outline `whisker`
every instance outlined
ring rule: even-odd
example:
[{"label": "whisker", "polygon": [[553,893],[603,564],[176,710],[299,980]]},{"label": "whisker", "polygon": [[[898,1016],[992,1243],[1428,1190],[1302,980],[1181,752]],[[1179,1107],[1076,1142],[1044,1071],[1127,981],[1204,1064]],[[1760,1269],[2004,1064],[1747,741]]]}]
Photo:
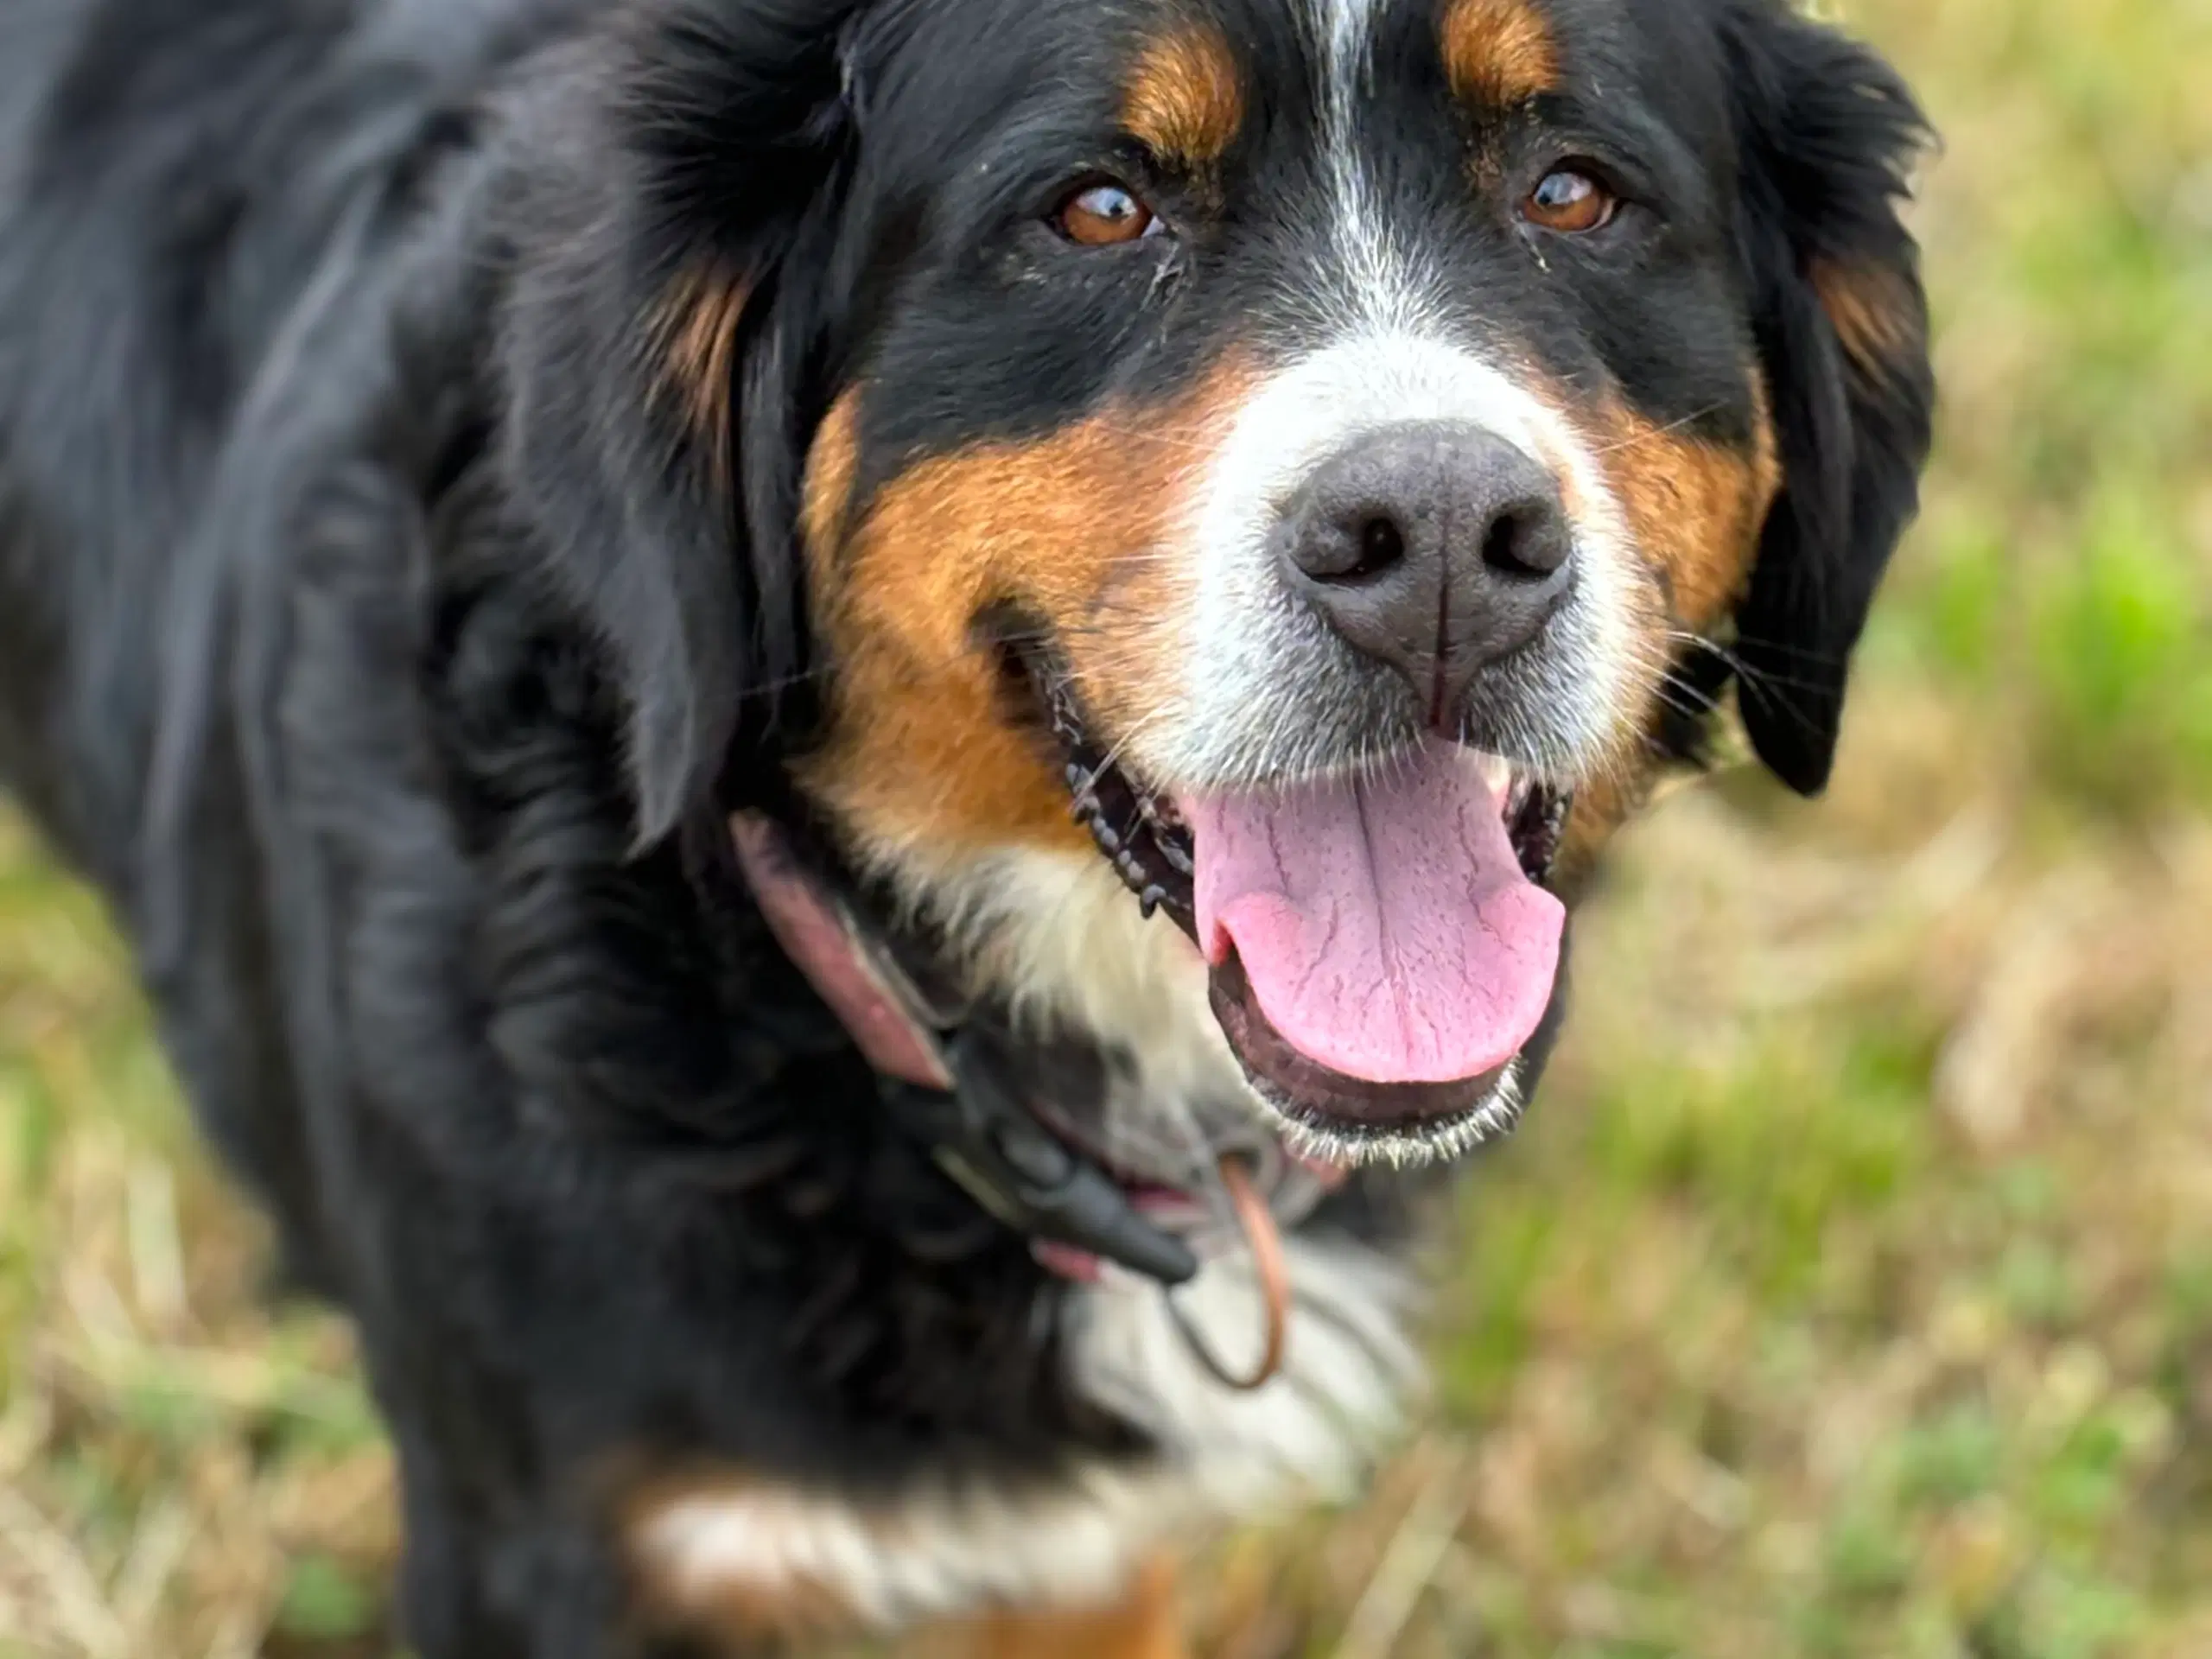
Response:
[{"label": "whisker", "polygon": [[[1758,681],[1772,685],[1815,691],[1827,690],[1827,682],[1796,677],[1772,670],[1756,667],[1746,662],[1740,654],[1719,642],[1677,631],[1670,636],[1681,643],[1696,645],[1726,663],[1740,678]],[[1826,662],[1840,660],[1810,653],[1802,653],[1815,662]]]},{"label": "whisker", "polygon": [[1593,457],[1599,458],[1628,450],[1643,444],[1656,441],[1717,413],[1726,407],[1725,402],[1715,402],[1659,426],[1632,435],[1629,437],[1591,451]]}]

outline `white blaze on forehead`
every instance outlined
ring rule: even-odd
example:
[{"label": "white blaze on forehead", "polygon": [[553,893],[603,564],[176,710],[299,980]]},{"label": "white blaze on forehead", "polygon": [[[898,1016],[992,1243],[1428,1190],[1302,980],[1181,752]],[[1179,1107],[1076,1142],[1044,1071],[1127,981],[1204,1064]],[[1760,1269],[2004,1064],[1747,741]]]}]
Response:
[{"label": "white blaze on forehead", "polygon": [[[1419,327],[1431,309],[1418,257],[1395,232],[1379,205],[1360,139],[1360,107],[1372,90],[1376,22],[1383,0],[1308,0],[1319,63],[1321,158],[1329,187],[1335,268],[1323,274],[1329,285],[1325,308],[1354,326],[1407,328]],[[1294,303],[1316,296],[1293,296]]]},{"label": "white blaze on forehead", "polygon": [[[1456,422],[1481,428],[1517,446],[1559,480],[1573,524],[1579,574],[1574,592],[1553,627],[1563,671],[1548,714],[1554,730],[1532,734],[1530,759],[1569,772],[1587,769],[1615,740],[1616,717],[1628,704],[1637,682],[1631,591],[1637,578],[1631,537],[1596,454],[1568,421],[1518,375],[1432,333],[1362,329],[1265,379],[1239,412],[1191,501],[1185,531],[1193,573],[1179,717],[1147,745],[1145,760],[1166,778],[1229,783],[1269,769],[1296,771],[1300,734],[1280,729],[1305,675],[1320,675],[1338,649],[1281,575],[1275,542],[1283,511],[1312,469],[1363,435],[1405,423]],[[1323,732],[1309,741],[1325,748],[1332,735]]]}]

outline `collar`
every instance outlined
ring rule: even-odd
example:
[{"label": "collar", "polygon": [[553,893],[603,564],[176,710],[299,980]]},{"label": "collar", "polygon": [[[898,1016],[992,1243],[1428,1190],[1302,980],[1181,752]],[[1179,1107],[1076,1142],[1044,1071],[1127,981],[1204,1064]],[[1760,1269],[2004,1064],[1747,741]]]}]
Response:
[{"label": "collar", "polygon": [[[1195,1278],[1201,1262],[1187,1242],[1147,1218],[1102,1166],[1049,1130],[1026,1101],[1015,1056],[953,998],[926,995],[880,929],[803,856],[792,837],[772,818],[746,811],[730,820],[736,857],[760,909],[782,948],[840,1020],[878,1076],[886,1103],[902,1128],[925,1144],[938,1165],[984,1210],[1037,1247],[1058,1247],[1118,1264],[1170,1289]],[[1230,1157],[1220,1166],[1223,1182],[1250,1252],[1266,1306],[1267,1340],[1262,1364],[1253,1376],[1231,1376],[1174,1309],[1186,1341],[1215,1376],[1234,1388],[1257,1389],[1281,1370],[1290,1287],[1281,1237],[1268,1202],[1241,1162]]]}]

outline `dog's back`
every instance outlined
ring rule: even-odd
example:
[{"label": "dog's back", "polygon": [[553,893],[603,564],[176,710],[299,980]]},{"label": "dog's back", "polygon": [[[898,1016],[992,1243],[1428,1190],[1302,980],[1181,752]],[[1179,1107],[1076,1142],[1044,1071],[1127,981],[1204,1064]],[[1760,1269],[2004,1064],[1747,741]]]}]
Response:
[{"label": "dog's back", "polygon": [[202,768],[221,690],[191,671],[221,658],[227,610],[255,556],[250,519],[222,509],[266,481],[273,453],[296,448],[304,400],[334,407],[362,395],[359,385],[327,384],[336,334],[376,327],[373,316],[344,316],[410,234],[413,209],[442,155],[467,144],[477,99],[505,63],[584,7],[556,0],[20,0],[0,18],[0,774],[68,850],[137,915],[149,824],[191,769],[200,789],[220,781]]},{"label": "dog's back", "polygon": [[300,1123],[270,937],[271,823],[286,785],[259,760],[273,707],[264,671],[283,646],[302,518],[350,464],[364,410],[381,393],[396,275],[441,167],[469,147],[478,102],[499,70],[579,8],[555,0],[20,0],[0,14],[0,784],[103,889],[138,949],[170,1045],[212,1131],[285,1219],[295,1255],[309,1254]]}]

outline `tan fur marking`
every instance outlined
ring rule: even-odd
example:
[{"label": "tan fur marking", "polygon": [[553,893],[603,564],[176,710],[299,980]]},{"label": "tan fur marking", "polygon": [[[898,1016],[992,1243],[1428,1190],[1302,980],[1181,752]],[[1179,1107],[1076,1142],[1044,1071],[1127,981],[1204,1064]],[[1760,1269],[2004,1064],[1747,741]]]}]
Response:
[{"label": "tan fur marking", "polygon": [[1176,668],[1192,573],[1167,550],[1187,480],[1225,427],[1249,377],[1229,365],[1165,410],[1121,405],[1033,442],[989,444],[919,462],[878,491],[848,536],[842,536],[857,410],[849,397],[832,414],[809,462],[808,551],[825,636],[836,658],[836,700],[829,745],[802,772],[801,782],[880,850],[926,845],[945,853],[1016,845],[1080,849],[1090,843],[1071,818],[1067,791],[1050,748],[1012,720],[995,655],[969,637],[974,620],[990,606],[1009,602],[1047,622],[1103,728],[1119,737],[1154,714]]},{"label": "tan fur marking", "polygon": [[[1755,372],[1751,381],[1755,436],[1747,448],[1721,447],[1656,423],[1613,402],[1600,410],[1574,410],[1571,415],[1586,432],[1638,550],[1663,589],[1661,606],[1638,608],[1639,653],[1650,664],[1669,663],[1682,649],[1681,633],[1710,636],[1738,601],[1750,575],[1764,527],[1782,483],[1778,448],[1764,378]],[[1565,836],[1554,880],[1568,891],[1585,877],[1615,831],[1643,807],[1658,777],[1657,757],[1640,741],[1622,752],[1616,765],[1580,789]]]},{"label": "tan fur marking", "polygon": [[1187,1659],[1176,1593],[1177,1573],[1172,1563],[1160,1560],[1141,1573],[1122,1603],[1109,1608],[1064,1613],[1000,1613],[982,1620],[946,1644],[928,1652],[922,1659]]},{"label": "tan fur marking", "polygon": [[1704,632],[1720,620],[1739,594],[1750,569],[1766,516],[1781,484],[1777,448],[1764,391],[1756,383],[1757,438],[1748,451],[1718,446],[1618,407],[1607,411],[1596,435],[1600,460],[1642,553],[1664,575],[1675,626]]},{"label": "tan fur marking", "polygon": [[1810,275],[1813,287],[1844,351],[1865,375],[1885,380],[1912,352],[1920,322],[1910,288],[1901,276],[1883,266],[1823,260],[1814,264]]},{"label": "tan fur marking", "polygon": [[1441,35],[1444,60],[1451,86],[1459,98],[1496,109],[1511,108],[1560,86],[1560,70],[1555,46],[1549,28],[1532,0],[1453,0],[1444,16]]},{"label": "tan fur marking", "polygon": [[1226,40],[1212,28],[1193,26],[1152,42],[1141,55],[1124,95],[1123,124],[1128,131],[1161,157],[1194,168],[1218,162],[1234,140],[1243,121],[1243,102],[1237,67]]},{"label": "tan fur marking", "polygon": [[857,467],[858,417],[861,392],[850,389],[839,396],[818,429],[809,454],[804,480],[801,528],[808,547],[830,548],[841,542]]},{"label": "tan fur marking", "polygon": [[731,429],[732,376],[740,322],[749,293],[748,284],[733,274],[709,266],[689,270],[673,286],[657,322],[661,360],[668,383],[693,435],[709,449],[717,467],[725,464]]},{"label": "tan fur marking", "polygon": [[850,1613],[829,1590],[811,1581],[795,1578],[779,1586],[751,1586],[733,1582],[723,1584],[690,1611],[681,1627],[685,1633],[709,1630],[739,1653],[752,1652],[763,1642],[807,1645],[850,1636],[859,1627]]}]

